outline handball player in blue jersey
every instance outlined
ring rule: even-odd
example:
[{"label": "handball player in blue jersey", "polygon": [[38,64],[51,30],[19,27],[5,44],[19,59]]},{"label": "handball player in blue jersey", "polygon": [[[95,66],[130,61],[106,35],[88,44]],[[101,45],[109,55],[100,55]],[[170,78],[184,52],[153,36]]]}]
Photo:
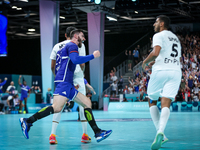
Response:
[{"label": "handball player in blue jersey", "polygon": [[20,81],[22,76],[20,75],[18,80],[18,84],[19,84],[21,88],[21,94],[20,103],[19,107],[20,105],[19,112],[20,113],[22,113],[22,107],[23,106],[22,101],[24,101],[24,112],[23,113],[26,113],[24,114],[28,113],[27,105],[27,101],[28,93],[30,94],[30,88],[31,87],[27,86],[26,81],[25,82],[24,80],[22,85]]},{"label": "handball player in blue jersey", "polygon": [[95,58],[96,58],[100,57],[100,53],[98,50],[93,52],[93,54],[85,56],[79,56],[78,50],[79,49],[77,48],[82,46],[82,41],[80,37],[84,34],[82,30],[73,30],[70,35],[71,41],[72,42],[67,43],[60,53],[60,59],[55,60],[58,65],[59,63],[59,69],[57,73],[56,74],[55,80],[56,88],[54,93],[53,104],[53,105],[45,107],[35,114],[28,118],[21,118],[19,119],[22,131],[23,135],[24,133],[25,138],[29,139],[29,137],[28,133],[32,124],[33,123],[39,119],[41,119],[51,114],[60,112],[65,104],[67,100],[72,100],[77,103],[81,105],[84,109],[85,116],[88,122],[95,134],[95,139],[96,137],[97,142],[99,142],[108,137],[112,132],[112,130],[101,130],[97,125],[92,112],[91,105],[91,101],[85,96],[76,90],[73,84],[73,77],[76,65],[77,64],[81,64],[89,61]]}]

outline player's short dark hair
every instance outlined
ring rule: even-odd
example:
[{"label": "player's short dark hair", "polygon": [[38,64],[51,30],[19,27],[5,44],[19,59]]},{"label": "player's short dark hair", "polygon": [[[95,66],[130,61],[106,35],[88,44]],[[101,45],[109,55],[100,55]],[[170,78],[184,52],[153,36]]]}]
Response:
[{"label": "player's short dark hair", "polygon": [[164,27],[168,29],[169,29],[170,23],[171,22],[169,17],[165,15],[161,15],[156,17],[159,18],[160,22],[164,22]]},{"label": "player's short dark hair", "polygon": [[79,29],[78,29],[71,31],[70,35],[70,39],[72,39],[73,38],[75,34],[79,34],[81,31],[83,34],[83,30]]},{"label": "player's short dark hair", "polygon": [[67,37],[71,37],[70,36],[71,31],[76,30],[78,29],[76,28],[71,26],[66,28],[66,32],[65,32],[67,35]]}]

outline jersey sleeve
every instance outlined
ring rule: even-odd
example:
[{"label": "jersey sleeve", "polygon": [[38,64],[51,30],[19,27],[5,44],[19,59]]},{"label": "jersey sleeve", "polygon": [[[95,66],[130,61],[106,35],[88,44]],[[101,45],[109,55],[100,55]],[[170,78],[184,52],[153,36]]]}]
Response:
[{"label": "jersey sleeve", "polygon": [[158,33],[154,35],[153,38],[153,47],[158,46],[160,46],[162,48],[163,47],[162,38],[161,34]]},{"label": "jersey sleeve", "polygon": [[86,85],[88,83],[86,79],[84,77],[84,84]]},{"label": "jersey sleeve", "polygon": [[57,51],[59,50],[59,45],[57,43],[53,48],[52,53],[51,51],[50,59],[55,60],[56,60]]},{"label": "jersey sleeve", "polygon": [[0,82],[0,86],[3,86],[7,81],[8,80],[4,80],[1,84]]},{"label": "jersey sleeve", "polygon": [[[75,53],[79,54],[78,50],[78,46],[76,45],[70,45],[68,49],[68,53],[70,56],[71,53]],[[65,48],[66,48],[66,47],[65,46]]]}]

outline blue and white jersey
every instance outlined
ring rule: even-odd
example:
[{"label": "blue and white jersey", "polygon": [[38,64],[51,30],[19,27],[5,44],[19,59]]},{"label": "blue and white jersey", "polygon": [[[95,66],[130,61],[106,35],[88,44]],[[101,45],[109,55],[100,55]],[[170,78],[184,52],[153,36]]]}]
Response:
[{"label": "blue and white jersey", "polygon": [[56,73],[55,81],[53,82],[67,82],[73,84],[73,77],[76,66],[76,64],[73,64],[70,60],[69,54],[72,53],[79,53],[78,51],[78,47],[75,43],[71,42],[70,42],[66,44],[64,48],[63,48],[57,52],[56,63],[58,70]]},{"label": "blue and white jersey", "polygon": [[21,90],[21,95],[26,96],[27,96],[27,94],[30,89],[30,87],[26,85],[26,86],[22,84],[20,84]]}]

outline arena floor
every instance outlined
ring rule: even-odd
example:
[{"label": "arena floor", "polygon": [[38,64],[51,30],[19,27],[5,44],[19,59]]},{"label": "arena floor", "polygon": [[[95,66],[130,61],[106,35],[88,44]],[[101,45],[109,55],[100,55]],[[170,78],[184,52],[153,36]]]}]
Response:
[{"label": "arena floor", "polygon": [[[31,114],[20,114],[0,115],[0,150],[49,150],[93,150],[127,150],[131,149],[138,150],[150,150],[151,145],[154,139],[156,131],[152,121],[151,121],[149,112],[139,111],[131,112],[107,111],[109,112],[98,111],[94,111],[94,115],[97,121],[98,126],[103,129],[112,129],[113,133],[105,140],[99,143],[96,142],[93,132],[88,124],[88,135],[92,137],[92,142],[88,144],[82,144],[81,142],[82,128],[81,123],[77,121],[77,112],[63,113],[61,119],[62,120],[58,126],[57,135],[58,145],[50,145],[48,140],[51,130],[51,124],[52,116],[48,116],[48,117],[38,121],[31,128],[29,135],[30,139],[25,139],[22,134],[18,119],[21,117],[27,117]],[[168,123],[166,128],[165,133],[169,140],[170,141],[163,145],[161,149],[166,150],[200,150],[200,112],[172,112]]]}]

